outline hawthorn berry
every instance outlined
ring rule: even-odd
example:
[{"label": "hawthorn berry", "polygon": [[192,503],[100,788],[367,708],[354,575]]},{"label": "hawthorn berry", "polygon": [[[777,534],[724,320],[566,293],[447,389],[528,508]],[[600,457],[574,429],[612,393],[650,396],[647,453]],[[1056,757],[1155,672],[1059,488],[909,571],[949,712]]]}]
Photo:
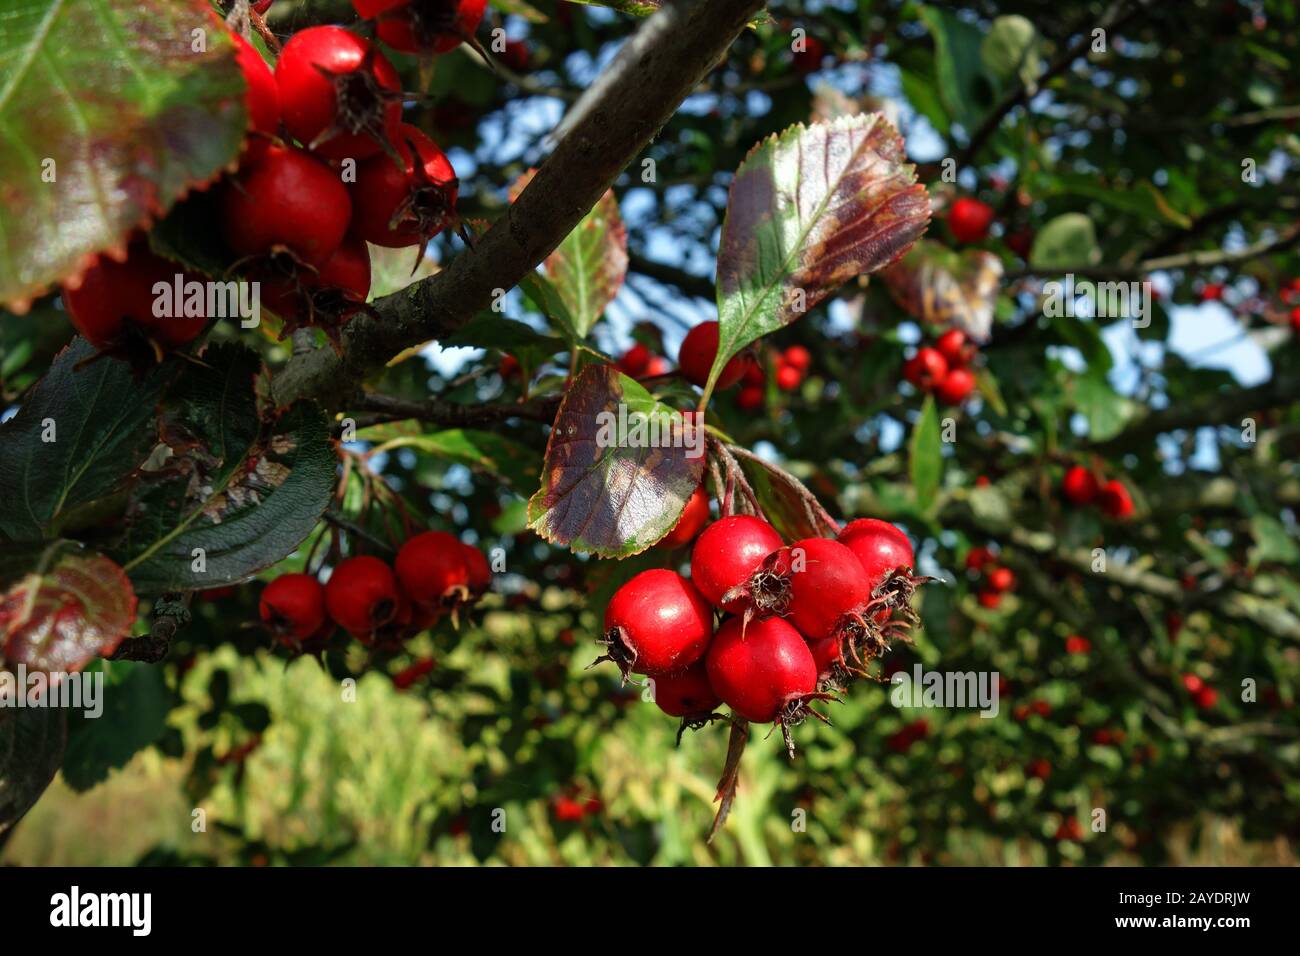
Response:
[{"label": "hawthorn berry", "polygon": [[1003,593],[1013,590],[1016,584],[1016,576],[1009,568],[998,567],[989,572],[987,581],[989,588],[999,593]]},{"label": "hawthorn berry", "polygon": [[917,351],[916,355],[904,365],[903,373],[906,380],[919,390],[925,391],[931,389],[948,375],[948,362],[936,348],[924,347]]},{"label": "hawthorn berry", "polygon": [[609,649],[606,659],[613,660],[623,671],[656,677],[681,671],[701,658],[713,635],[713,615],[708,603],[691,581],[668,569],[652,569],[640,573],[618,589],[606,609],[604,621],[606,643]]},{"label": "hawthorn berry", "polygon": [[1296,333],[1300,334],[1300,306],[1290,309],[1289,316],[1289,324],[1292,331]]},{"label": "hawthorn berry", "polygon": [[512,70],[517,73],[525,73],[528,69],[531,57],[528,45],[520,40],[512,39],[505,42],[504,49],[500,56],[501,61]]},{"label": "hawthorn berry", "polygon": [[1203,710],[1213,709],[1216,705],[1218,700],[1218,693],[1216,689],[1206,686],[1201,689],[1195,696],[1195,702],[1198,707]]},{"label": "hawthorn berry", "polygon": [[1035,235],[1034,230],[1025,228],[1008,234],[1005,238],[1005,242],[1008,248],[1022,259],[1028,260],[1032,247]]},{"label": "hawthorn berry", "polygon": [[989,548],[982,546],[977,546],[970,549],[967,555],[965,563],[966,569],[970,571],[980,571],[986,566],[996,560],[996,557]]},{"label": "hawthorn berry", "polygon": [[1099,505],[1104,514],[1111,518],[1122,520],[1131,517],[1134,512],[1134,505],[1130,494],[1126,486],[1120,481],[1116,479],[1109,480],[1101,487],[1099,495]]},{"label": "hawthorn berry", "polygon": [[1072,654],[1087,655],[1091,649],[1091,642],[1086,638],[1079,635],[1072,635],[1066,638],[1065,646],[1066,652]]},{"label": "hawthorn berry", "polygon": [[973,243],[981,241],[986,237],[994,215],[992,207],[978,200],[967,197],[961,197],[954,201],[948,212],[948,225],[953,236],[959,243]]},{"label": "hawthorn berry", "polygon": [[487,558],[479,548],[461,542],[461,551],[467,574],[467,582],[471,595],[478,596],[486,592],[490,589],[492,581],[492,570]]},{"label": "hawthorn berry", "polygon": [[664,675],[654,678],[654,702],[666,715],[682,718],[705,718],[722,702],[712,688],[702,658],[690,667],[677,673]]},{"label": "hawthorn berry", "polygon": [[466,600],[470,592],[470,579],[465,547],[454,535],[439,531],[429,531],[415,536],[406,541],[399,550],[395,563],[397,577],[405,594],[415,603],[430,606],[453,606]]},{"label": "hawthorn berry", "polygon": [[801,345],[796,344],[789,347],[782,353],[781,358],[784,364],[793,367],[802,373],[808,372],[812,363],[812,356],[808,349]]},{"label": "hawthorn berry", "polygon": [[659,541],[659,547],[674,548],[688,543],[694,539],[708,521],[709,517],[709,500],[703,485],[699,485],[687,501],[675,527]]},{"label": "hawthorn berry", "polygon": [[757,411],[763,408],[765,400],[765,391],[762,385],[743,385],[736,394],[736,406],[743,411]]},{"label": "hawthorn berry", "polygon": [[710,646],[705,661],[710,684],[716,694],[742,718],[758,723],[779,721],[784,725],[802,720],[808,700],[816,698],[817,666],[807,644],[797,630],[780,617],[756,619],[745,626],[740,618],[732,618],[723,624]]},{"label": "hawthorn berry", "polygon": [[353,636],[365,638],[390,621],[398,611],[401,600],[396,579],[391,568],[380,559],[369,556],[356,556],[344,560],[335,567],[324,588],[325,606],[330,617]]},{"label": "hawthorn berry", "polygon": [[271,140],[279,134],[280,116],[278,90],[273,72],[255,48],[237,34],[232,34],[236,51],[236,61],[243,75],[247,87],[245,100],[249,116],[249,135],[245,141],[243,157],[245,161],[255,160],[264,153]]},{"label": "hawthorn berry", "polygon": [[398,248],[423,244],[455,221],[458,183],[454,170],[442,150],[422,130],[403,123],[398,129],[395,147],[403,163],[401,170],[388,155],[375,156],[358,163],[355,181],[349,185],[353,206],[352,230],[366,240],[380,246]]},{"label": "hawthorn berry", "polygon": [[302,324],[323,327],[331,338],[337,340],[339,328],[357,313],[365,309],[372,278],[370,253],[366,241],[350,234],[345,236],[336,250],[318,271],[300,267],[288,257],[275,257],[253,274],[262,276],[262,302],[285,322],[281,338]]},{"label": "hawthorn berry", "polygon": [[284,124],[290,134],[309,149],[328,159],[361,159],[379,154],[397,139],[402,106],[399,77],[391,64],[372,43],[340,26],[326,25],[306,28],[295,33],[281,50],[275,72]]},{"label": "hawthorn berry", "polygon": [[1205,685],[1203,680],[1198,676],[1194,674],[1186,674],[1182,676],[1181,681],[1187,692],[1192,695],[1197,695],[1204,689]]},{"label": "hawthorn berry", "polygon": [[782,541],[775,528],[760,518],[746,514],[724,517],[706,527],[696,540],[691,557],[691,577],[699,592],[718,609],[732,613],[741,613],[765,599],[765,592],[761,585],[756,595],[751,589],[753,580],[767,557],[781,549]]},{"label": "hawthorn berry", "polygon": [[914,552],[908,537],[901,529],[886,521],[870,518],[860,518],[849,522],[840,532],[836,539],[852,551],[862,566],[869,591],[873,591],[898,569],[910,570],[914,564]]},{"label": "hawthorn berry", "polygon": [[974,375],[967,368],[956,368],[950,370],[938,383],[935,390],[940,400],[947,404],[958,405],[965,401],[975,388],[976,382]]},{"label": "hawthorn berry", "polygon": [[614,365],[621,372],[631,377],[636,378],[644,374],[649,367],[652,360],[655,356],[649,347],[639,342],[635,342]]},{"label": "hawthorn berry", "polygon": [[826,54],[826,46],[824,42],[816,37],[808,35],[804,37],[803,48],[794,52],[793,58],[794,69],[800,74],[806,76],[820,69]]},{"label": "hawthorn berry", "polygon": [[782,362],[777,365],[775,376],[775,382],[779,390],[790,392],[796,390],[803,381],[803,371],[793,366]]},{"label": "hawthorn berry", "polygon": [[243,258],[266,257],[285,251],[301,264],[321,269],[339,247],[347,231],[352,212],[349,195],[336,173],[314,156],[296,148],[274,145],[227,183],[220,197],[220,226],[226,242],[235,253]]},{"label": "hawthorn berry", "polygon": [[982,607],[992,610],[997,608],[1001,601],[1002,593],[989,589],[982,589],[977,596],[977,600]]},{"label": "hawthorn berry", "polygon": [[1083,506],[1092,503],[1099,491],[1098,482],[1090,470],[1080,465],[1074,465],[1067,471],[1063,481],[1062,488],[1063,493],[1070,502],[1078,506]]},{"label": "hawthorn berry", "polygon": [[964,331],[958,328],[950,328],[937,338],[934,346],[944,357],[950,368],[964,366],[973,358],[975,347],[969,340]]},{"label": "hawthorn berry", "polygon": [[436,54],[448,52],[471,38],[482,21],[488,0],[353,0],[354,9],[364,18],[377,20],[377,34],[384,43],[400,52]]},{"label": "hawthorn berry", "polygon": [[276,637],[287,642],[301,642],[313,636],[326,621],[323,587],[315,577],[304,573],[292,573],[278,576],[264,588],[259,601],[259,616]]},{"label": "hawthorn berry", "polygon": [[[695,326],[688,332],[681,345],[678,357],[678,365],[684,377],[693,384],[704,388],[718,352],[720,327],[718,321],[706,321]],[[743,377],[747,362],[743,356],[737,355],[727,362],[719,376],[715,389],[725,389],[735,384]]]},{"label": "hawthorn berry", "polygon": [[1222,299],[1224,288],[1223,284],[1215,283],[1208,283],[1202,287],[1200,294],[1200,300],[1203,302],[1218,301]]},{"label": "hawthorn berry", "polygon": [[807,538],[790,545],[790,598],[788,608],[788,619],[808,641],[817,641],[839,634],[840,620],[870,600],[872,590],[868,577],[854,552],[840,541],[823,538]]}]

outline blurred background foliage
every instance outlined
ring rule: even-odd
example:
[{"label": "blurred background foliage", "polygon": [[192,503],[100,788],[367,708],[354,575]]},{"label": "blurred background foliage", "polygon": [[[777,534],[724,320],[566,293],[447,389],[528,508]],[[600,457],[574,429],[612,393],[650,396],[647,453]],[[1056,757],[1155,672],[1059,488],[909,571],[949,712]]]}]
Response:
[{"label": "blurred background foliage", "polygon": [[[616,188],[633,253],[628,284],[593,337],[612,356],[639,338],[671,357],[686,328],[711,315],[713,258],[730,176],[755,141],[792,123],[843,110],[883,109],[897,121],[939,211],[928,237],[951,244],[940,210],[956,195],[975,195],[998,210],[988,248],[1006,268],[978,400],[955,416],[958,440],[937,450],[943,475],[932,501],[913,491],[919,397],[899,379],[909,348],[938,329],[920,329],[876,283],[855,284],[773,339],[811,350],[814,370],[794,394],[770,389],[762,413],[741,412],[728,395],[713,404],[726,431],[800,475],[836,515],[895,519],[919,542],[922,570],[943,579],[922,593],[923,630],[891,656],[891,669],[998,670],[1005,682],[996,719],[970,711],[894,709],[886,685],[858,685],[833,712],[834,726],[801,725],[794,764],[774,738],[751,743],[733,816],[715,843],[704,844],[726,733],[716,726],[674,741],[676,726],[606,665],[589,671],[606,596],[635,571],[687,557],[655,552],[615,564],[571,556],[524,531],[523,490],[502,482],[514,457],[448,449],[448,439],[367,454],[389,437],[438,431],[415,423],[378,426],[351,444],[345,511],[361,523],[366,490],[382,480],[422,522],[507,554],[483,611],[457,630],[447,621],[394,655],[338,644],[321,660],[292,658],[253,627],[260,582],[195,596],[192,621],[161,667],[109,665],[159,706],[135,708],[113,725],[145,749],[109,756],[73,738],[63,776],[0,849],[3,863],[872,864],[1291,863],[1300,825],[1300,747],[1294,699],[1300,640],[1297,531],[1300,358],[1280,289],[1300,268],[1291,244],[1237,262],[1157,270],[1152,324],[1044,317],[1034,268],[1008,242],[1067,213],[1088,218],[1065,260],[1124,275],[1154,257],[1245,247],[1297,221],[1298,12],[1291,2],[824,2],[773,4],[774,22],[751,30],[650,146],[656,181],[633,168]],[[426,66],[398,58],[406,87],[435,94],[416,122],[446,147],[461,179],[462,214],[493,219],[504,207],[506,185],[545,157],[547,133],[639,22],[594,4],[493,2],[488,24],[526,45],[500,78],[461,50]],[[500,352],[433,347],[385,372],[378,391],[474,404],[520,398],[520,383],[499,375]],[[0,376],[7,401],[19,396],[72,333],[52,300],[0,323]],[[1065,466],[1077,461],[1123,479],[1138,500],[1135,520],[1121,525],[1063,505],[1058,489]],[[986,137],[974,135],[1034,63],[1042,70],[1109,16],[1106,52],[1069,61]],[[964,558],[973,545],[994,546],[1021,583],[996,609],[981,608]],[[282,37],[305,23],[351,20],[347,2],[276,0],[267,22]],[[993,22],[1015,14],[1032,24],[1033,47],[1010,69]],[[519,419],[493,430],[541,457],[546,429]],[[789,48],[796,26],[824,43],[825,57],[800,68]],[[1183,682],[1190,673],[1219,692],[1213,707],[1197,707]],[[562,388],[564,364],[544,366],[530,394]],[[517,290],[506,313],[544,328]],[[1096,547],[1105,548],[1113,573],[1089,571]],[[941,181],[943,158],[960,157],[956,184]],[[460,241],[440,236],[433,255],[445,262]],[[356,702],[342,701],[339,678],[356,678]],[[300,568],[315,539],[274,571]],[[192,808],[207,812],[207,833],[191,832]],[[263,352],[274,366],[288,349],[267,340]],[[1259,423],[1256,442],[1241,439],[1245,416]],[[1067,651],[1070,635],[1086,637],[1089,653]],[[1243,183],[1243,160],[1255,160],[1258,180]],[[1207,283],[1225,290],[1202,304]]]}]

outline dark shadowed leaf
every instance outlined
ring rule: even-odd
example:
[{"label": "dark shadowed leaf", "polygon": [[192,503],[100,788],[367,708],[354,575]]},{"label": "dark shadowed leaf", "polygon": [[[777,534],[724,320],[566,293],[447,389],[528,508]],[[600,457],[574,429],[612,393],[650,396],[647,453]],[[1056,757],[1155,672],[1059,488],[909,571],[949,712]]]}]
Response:
[{"label": "dark shadowed leaf", "polygon": [[919,321],[939,326],[957,325],[978,342],[985,343],[990,337],[996,300],[1003,272],[1001,262],[993,254],[979,250],[954,251],[930,240],[921,240],[898,262],[881,273],[887,288],[898,305]]},{"label": "dark shadowed leaf", "polygon": [[718,259],[717,288],[721,332],[713,379],[743,346],[795,320],[845,281],[880,269],[904,253],[925,229],[929,219],[929,200],[924,187],[916,183],[914,166],[906,163],[901,137],[880,113],[849,116],[807,127],[797,125],[756,145],[739,169],[731,189]]},{"label": "dark shadowed leaf", "polygon": [[98,717],[86,717],[85,709],[72,711],[68,723],[68,739],[62,765],[64,781],[75,790],[84,791],[107,779],[110,770],[122,768],[138,752],[161,738],[166,728],[166,719],[171,707],[171,700],[161,669],[154,665],[120,661],[111,663],[99,662],[91,670],[102,671],[104,675],[102,699],[103,711]]},{"label": "dark shadowed leaf", "polygon": [[740,463],[746,477],[754,491],[767,518],[785,540],[794,541],[809,537],[835,536],[838,531],[807,489],[793,482],[791,476],[779,469],[773,468],[757,458],[741,457]]},{"label": "dark shadowed leaf", "polygon": [[[701,480],[704,461],[702,441],[697,453],[684,446],[681,414],[657,402],[641,385],[604,364],[586,368],[566,394],[548,443],[541,488],[529,502],[529,525],[549,541],[607,557],[626,557],[649,548],[673,528],[685,504]],[[619,435],[620,419],[633,431]],[[662,440],[671,432],[679,440]],[[659,431],[659,441],[655,445],[653,431]],[[691,436],[701,441],[702,432]]]},{"label": "dark shadowed leaf", "polygon": [[524,323],[491,311],[485,311],[475,316],[464,326],[442,341],[443,347],[455,347],[459,346],[492,349],[515,356],[526,369],[533,370],[543,362],[566,349],[566,343],[560,338],[539,333]]},{"label": "dark shadowed leaf", "polygon": [[178,366],[172,361],[151,372],[142,382],[135,382],[126,363],[102,358],[79,370],[76,366],[97,353],[79,337],[59,355],[15,417],[0,427],[0,539],[27,541],[58,537],[63,529],[92,519],[111,503],[110,498],[145,459],[156,441],[155,406],[167,382],[173,378]]},{"label": "dark shadowed leaf", "polygon": [[63,756],[66,734],[66,710],[59,708],[14,709],[0,707],[0,836],[4,835],[36,801],[48,786],[59,769]]},{"label": "dark shadowed leaf", "polygon": [[96,657],[110,654],[129,633],[136,611],[136,596],[122,568],[104,556],[90,552],[73,552],[56,547],[49,549],[33,571],[16,581],[0,597],[0,659],[8,666],[23,664],[30,671],[75,673]]},{"label": "dark shadowed leaf", "polygon": [[5,183],[0,222],[10,255],[0,256],[0,300],[22,308],[24,303],[85,266],[91,253],[122,246],[129,232],[161,214],[192,187],[210,181],[236,158],[247,124],[243,82],[228,35],[205,0],[143,0],[131,3],[65,2],[58,0],[7,0],[0,37],[0,61],[6,65],[0,81],[0,183]]},{"label": "dark shadowed leaf", "polygon": [[376,452],[402,448],[408,448],[462,464],[505,478],[516,491],[526,495],[536,490],[541,463],[535,451],[507,438],[490,432],[468,429],[449,429],[433,433],[395,437],[376,447]]}]

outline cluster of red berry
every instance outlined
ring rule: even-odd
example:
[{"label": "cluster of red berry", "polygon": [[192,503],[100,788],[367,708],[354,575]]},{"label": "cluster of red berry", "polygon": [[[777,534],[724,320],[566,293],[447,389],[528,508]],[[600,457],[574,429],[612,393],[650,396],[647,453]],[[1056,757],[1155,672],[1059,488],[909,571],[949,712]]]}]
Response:
[{"label": "cluster of red berry", "polygon": [[[261,302],[284,321],[285,332],[302,325],[318,325],[336,340],[340,326],[363,309],[372,284],[368,243],[392,248],[421,247],[456,219],[457,179],[443,151],[418,128],[402,122],[403,95],[395,68],[373,43],[339,26],[316,26],[299,31],[284,46],[273,70],[245,39],[233,34],[237,61],[245,81],[250,126],[237,172],[215,188],[220,233],[247,280],[260,282]],[[124,262],[103,255],[64,290],[64,300],[76,329],[98,349],[131,357],[147,342],[156,358],[197,338],[212,315],[158,314],[155,283],[196,278],[155,253],[138,237],[130,242]],[[420,0],[353,0],[359,15],[376,20],[379,39],[400,52],[432,54],[447,51],[470,37],[483,16],[486,0],[433,3]]]},{"label": "cluster of red berry", "polygon": [[933,391],[940,400],[949,405],[960,405],[974,390],[976,383],[975,377],[969,366],[979,351],[962,330],[952,327],[939,336],[934,345],[921,347],[913,357],[905,363],[903,373],[906,380],[921,392]]},{"label": "cluster of red berry", "polygon": [[982,581],[982,585],[977,595],[980,605],[988,609],[997,609],[1003,594],[1016,590],[1017,578],[1012,570],[997,564],[997,556],[989,547],[975,546],[968,552],[966,560],[966,570],[974,577]]},{"label": "cluster of red berry", "polygon": [[1124,483],[1117,479],[1100,481],[1090,469],[1076,464],[1068,469],[1062,482],[1062,493],[1073,505],[1084,507],[1095,503],[1105,515],[1113,519],[1123,520],[1133,516],[1134,504],[1130,493]]},{"label": "cluster of red berry", "polygon": [[603,809],[603,803],[596,795],[589,795],[580,787],[575,786],[553,796],[551,803],[553,813],[556,821],[570,823],[579,822],[587,816],[598,815]]},{"label": "cluster of red berry", "polygon": [[737,717],[759,723],[779,723],[789,742],[788,727],[815,713],[808,705],[817,699],[833,699],[827,691],[845,688],[854,676],[868,676],[866,665],[886,652],[893,637],[904,637],[914,620],[909,601],[919,579],[912,576],[913,550],[903,531],[884,521],[863,518],[850,523],[834,538],[807,538],[786,546],[770,523],[752,515],[732,515],[711,523],[700,533],[692,552],[689,579],[667,568],[639,573],[616,592],[604,613],[606,656],[624,671],[653,678],[656,705],[691,727],[709,721],[719,703],[726,703]]},{"label": "cluster of red berry", "polygon": [[264,588],[258,608],[261,620],[278,640],[296,649],[318,647],[332,635],[337,625],[366,645],[396,645],[433,625],[441,616],[477,601],[490,588],[492,571],[483,553],[445,532],[428,531],[404,542],[393,565],[367,554],[339,561],[323,588],[315,576],[301,572],[279,575]]},{"label": "cluster of red berry", "polygon": [[1216,689],[1206,684],[1202,678],[1191,673],[1182,675],[1181,681],[1185,690],[1192,698],[1197,707],[1203,710],[1213,709],[1218,703],[1218,693]]},{"label": "cluster of red berry", "polygon": [[[811,353],[802,345],[793,345],[776,353],[773,368],[774,381],[779,391],[792,392],[799,388],[811,367],[812,361]],[[754,360],[745,369],[741,379],[741,386],[736,396],[736,406],[743,411],[757,411],[763,407],[766,396],[767,373],[762,364]]]}]

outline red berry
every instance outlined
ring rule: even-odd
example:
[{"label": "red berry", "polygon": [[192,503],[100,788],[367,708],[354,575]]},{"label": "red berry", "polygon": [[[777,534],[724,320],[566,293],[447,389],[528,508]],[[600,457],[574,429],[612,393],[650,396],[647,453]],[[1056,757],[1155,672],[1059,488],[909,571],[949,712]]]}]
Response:
[{"label": "red berry", "polygon": [[948,375],[948,365],[946,360],[938,350],[930,347],[924,347],[918,350],[917,354],[904,365],[903,374],[907,381],[922,391],[929,390]]},{"label": "red berry", "polygon": [[720,703],[720,699],[711,687],[703,660],[699,660],[689,668],[676,674],[669,674],[654,678],[654,701],[664,713],[674,717],[703,717],[712,712]]},{"label": "red berry", "polygon": [[1065,646],[1067,653],[1074,654],[1087,655],[1091,649],[1091,644],[1088,639],[1079,635],[1071,635],[1066,639]]},{"label": "red berry", "polygon": [[1001,593],[1013,590],[1016,584],[1016,577],[1010,569],[1003,567],[993,569],[988,575],[988,587],[995,591]]},{"label": "red berry", "polygon": [[758,360],[752,358],[745,365],[745,369],[742,378],[742,392],[745,387],[753,386],[761,389],[766,383],[766,373],[764,367]]},{"label": "red berry", "polygon": [[481,595],[490,589],[492,581],[492,570],[487,558],[479,548],[461,542],[462,557],[466,568],[469,591],[474,595]]},{"label": "red berry", "polygon": [[[153,254],[144,239],[137,239],[129,246],[126,261],[118,263],[103,254],[85,271],[76,287],[65,286],[62,291],[63,301],[73,325],[84,338],[98,349],[104,350],[122,344],[130,333],[146,335],[165,348],[177,348],[195,339],[207,325],[207,316],[186,316],[180,304],[163,301],[154,291],[155,284],[161,282],[174,290],[177,273],[184,283],[192,278],[178,265]],[[155,310],[173,314],[156,315]]]},{"label": "red berry", "polygon": [[[692,328],[683,341],[679,351],[678,364],[682,373],[689,382],[701,387],[705,385],[717,354],[719,345],[719,322],[707,321]],[[734,356],[724,367],[714,388],[724,389],[736,384],[745,372],[746,360],[740,356]]]},{"label": "red berry", "polygon": [[264,588],[259,603],[259,614],[262,621],[280,638],[301,641],[311,637],[325,622],[324,590],[315,577],[302,573],[280,575]]},{"label": "red berry", "polygon": [[401,52],[436,54],[448,52],[473,35],[483,18],[488,0],[353,0],[353,6],[363,18],[378,18],[377,34],[384,43]]},{"label": "red berry", "polygon": [[803,372],[793,366],[783,362],[777,365],[775,380],[778,389],[784,391],[795,391],[803,381]]},{"label": "red berry", "polygon": [[1062,489],[1065,496],[1070,502],[1078,506],[1089,505],[1096,497],[1099,490],[1098,482],[1090,470],[1080,465],[1074,465],[1067,471],[1063,482]]},{"label": "red berry", "polygon": [[723,596],[749,581],[768,556],[783,547],[780,536],[770,524],[755,516],[737,515],[722,518],[707,527],[696,540],[691,556],[691,574],[694,584],[709,602],[719,609],[740,614],[752,603],[748,597],[736,597],[724,603]]},{"label": "red berry", "polygon": [[936,394],[942,402],[952,405],[959,405],[971,394],[977,384],[974,376],[967,368],[957,368],[949,371],[937,385]]},{"label": "red berry", "polygon": [[800,371],[805,373],[810,369],[812,362],[812,356],[808,349],[801,345],[796,344],[789,347],[783,352],[782,357],[785,364],[793,367]]},{"label": "red berry", "polygon": [[1109,517],[1116,519],[1126,519],[1134,514],[1134,506],[1130,493],[1124,484],[1118,480],[1110,480],[1103,485],[1100,491],[1099,504],[1102,511]]},{"label": "red berry", "polygon": [[808,538],[794,543],[789,549],[791,572],[789,576],[791,592],[788,614],[789,620],[809,642],[821,640],[836,635],[841,618],[867,602],[871,595],[871,586],[861,563],[852,550],[839,541],[822,538]]},{"label": "red berry", "polygon": [[570,796],[560,795],[553,799],[553,809],[556,819],[561,822],[576,822],[581,820],[585,814],[585,809],[582,803]]},{"label": "red berry", "polygon": [[992,207],[980,201],[967,197],[960,197],[952,205],[948,214],[948,225],[955,239],[960,243],[972,243],[982,241],[987,235],[994,213]]},{"label": "red berry", "polygon": [[632,377],[638,377],[645,373],[654,357],[653,352],[643,343],[635,342],[616,364],[616,368],[623,373]]},{"label": "red berry", "polygon": [[687,543],[694,539],[708,521],[709,517],[709,500],[703,485],[699,485],[686,503],[676,526],[659,542],[659,546],[666,548],[678,547]]},{"label": "red berry", "polygon": [[793,55],[793,64],[796,71],[802,75],[808,75],[819,70],[826,55],[826,47],[823,41],[813,36],[809,35],[803,38],[803,49],[795,51]]},{"label": "red berry", "polygon": [[1217,301],[1221,300],[1224,290],[1224,285],[1216,283],[1210,283],[1203,286],[1200,295],[1201,302]]},{"label": "red berry", "polygon": [[1192,674],[1184,674],[1181,679],[1183,685],[1189,694],[1196,695],[1200,693],[1205,687],[1204,682],[1199,676]]},{"label": "red berry", "polygon": [[400,78],[389,61],[367,40],[339,26],[312,26],[295,33],[282,49],[275,71],[284,123],[290,135],[325,158],[359,160],[383,152],[385,142],[396,143],[401,114]]},{"label": "red berry", "polygon": [[999,606],[1001,599],[1001,593],[993,590],[985,590],[979,592],[977,596],[978,601],[981,606],[987,609],[995,609]]},{"label": "red berry", "polygon": [[968,363],[973,356],[975,349],[962,329],[950,328],[937,339],[935,347],[944,357],[950,368],[962,366]]},{"label": "red berry", "polygon": [[416,603],[430,606],[455,604],[467,597],[470,588],[465,546],[454,536],[445,532],[431,531],[417,535],[406,541],[399,550],[395,563],[396,573],[405,594]]},{"label": "red berry", "polygon": [[370,556],[358,556],[346,559],[336,566],[325,587],[325,606],[330,617],[353,636],[368,637],[396,616],[401,598],[393,572],[385,562]]},{"label": "red berry", "polygon": [[1300,333],[1300,307],[1297,307],[1290,310],[1289,317],[1289,323],[1293,332]]},{"label": "red berry", "polygon": [[713,616],[711,608],[692,582],[668,569],[652,569],[640,573],[618,589],[606,609],[604,622],[607,640],[611,643],[611,656],[630,671],[656,677],[681,671],[700,659],[708,646],[713,633]]},{"label": "red berry", "polygon": [[528,46],[524,41],[512,39],[505,42],[504,49],[500,55],[501,61],[512,70],[517,73],[527,72],[530,61],[530,51]]},{"label": "red berry", "polygon": [[914,564],[914,553],[911,543],[904,532],[889,522],[870,518],[860,518],[850,522],[839,532],[838,541],[850,549],[858,559],[863,569],[869,592],[878,587],[895,571],[901,568],[910,570]]},{"label": "red berry", "polygon": [[1035,235],[1034,230],[1026,228],[1008,234],[1005,240],[1007,247],[1022,259],[1028,260],[1032,247]]},{"label": "red berry", "polygon": [[836,678],[837,665],[843,665],[843,657],[844,641],[838,636],[832,636],[823,639],[808,642],[809,649],[812,654],[817,667],[819,681]]},{"label": "red berry", "polygon": [[637,377],[642,379],[665,375],[671,372],[671,366],[665,358],[656,355],[651,357],[650,361],[644,373]]},{"label": "red berry", "polygon": [[816,692],[817,666],[805,641],[793,627],[779,617],[752,620],[742,633],[742,620],[734,617],[722,625],[708,650],[706,663],[710,684],[719,697],[744,719],[760,723],[773,722],[788,704]]},{"label": "red berry", "polygon": [[264,59],[250,44],[237,34],[232,34],[236,50],[236,61],[244,77],[247,88],[245,95],[245,100],[249,116],[249,137],[245,140],[244,153],[245,161],[255,160],[264,153],[272,138],[278,136],[280,121],[278,90],[274,75]]},{"label": "red berry", "polygon": [[979,571],[989,564],[995,561],[996,558],[992,551],[986,547],[980,546],[975,546],[968,552],[965,564],[967,570]]},{"label": "red berry", "polygon": [[221,230],[228,245],[239,257],[264,257],[284,250],[304,264],[320,269],[338,248],[348,228],[352,212],[348,192],[334,171],[305,151],[272,144],[258,161],[248,164],[222,192],[220,207]]},{"label": "red berry", "polygon": [[1054,838],[1059,841],[1079,842],[1082,838],[1082,832],[1081,827],[1076,817],[1071,816],[1064,819],[1058,827]]},{"label": "red berry", "polygon": [[1049,717],[1053,711],[1048,701],[1039,699],[1033,702],[1030,708],[1039,716],[1045,718]]},{"label": "red berry", "polygon": [[1218,693],[1216,689],[1207,686],[1201,689],[1195,696],[1195,703],[1200,709],[1207,710],[1215,707],[1218,700]]},{"label": "red berry", "polygon": [[743,385],[736,395],[736,403],[738,408],[743,411],[756,411],[763,408],[765,400],[765,391],[763,386]]},{"label": "red berry", "polygon": [[1051,773],[1051,765],[1048,760],[1041,758],[1030,763],[1026,769],[1029,776],[1042,780],[1047,779]]},{"label": "red berry", "polygon": [[349,185],[353,208],[352,230],[367,241],[383,246],[396,248],[422,244],[454,221],[458,191],[458,182],[453,169],[442,150],[425,134],[413,125],[401,124],[394,144],[405,166],[400,171],[389,155],[374,156],[358,164],[355,182]]},{"label": "red berry", "polygon": [[508,353],[502,356],[498,371],[501,377],[506,380],[518,378],[521,374],[522,370],[518,359]]},{"label": "red berry", "polygon": [[290,330],[301,324],[322,326],[331,332],[363,309],[370,290],[372,274],[369,248],[363,239],[348,234],[328,260],[317,272],[288,263],[289,276],[277,272],[282,263],[275,260],[255,274],[269,274],[261,286],[263,304],[282,318]]}]

